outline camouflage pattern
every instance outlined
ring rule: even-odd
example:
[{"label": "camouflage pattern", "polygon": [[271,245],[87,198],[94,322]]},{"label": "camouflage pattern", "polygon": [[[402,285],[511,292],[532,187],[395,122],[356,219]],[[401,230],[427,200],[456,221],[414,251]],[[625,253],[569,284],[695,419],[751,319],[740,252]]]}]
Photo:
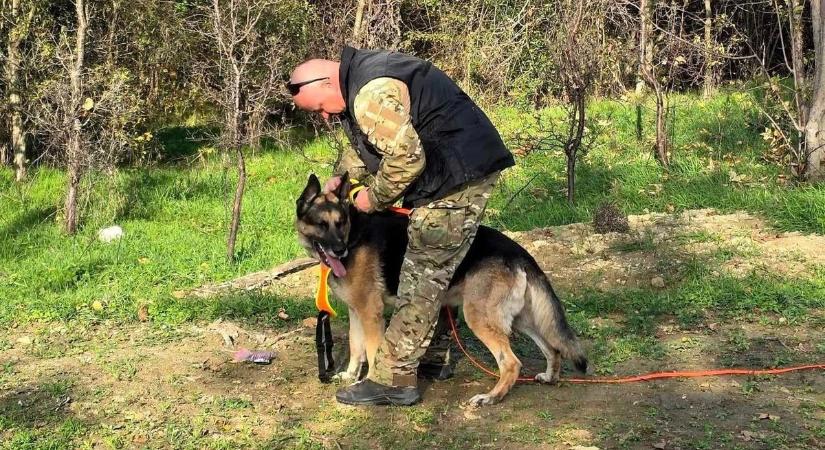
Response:
[{"label": "camouflage pattern", "polygon": [[[437,366],[454,364],[455,360],[452,350],[452,342],[453,338],[446,309],[442,308],[439,314],[431,342],[425,353],[420,360],[420,364],[427,364]],[[457,307],[451,307],[453,319],[458,327],[460,323],[459,310]]]},{"label": "camouflage pattern", "polygon": [[337,176],[341,176],[345,173],[348,173],[350,178],[356,179],[366,184],[373,179],[366,166],[361,160],[353,146],[349,146],[344,146],[339,160],[337,162],[333,174]]},{"label": "camouflage pattern", "polygon": [[417,133],[412,124],[410,113],[410,100],[407,86],[399,80],[384,77],[375,79],[363,86],[354,99],[353,116],[367,139],[381,154],[382,158],[378,172],[372,180],[368,182],[370,203],[373,209],[380,210],[393,204],[425,168],[425,156]]},{"label": "camouflage pattern", "polygon": [[498,171],[482,179],[468,183],[455,193],[413,211],[408,229],[409,242],[402,266],[396,308],[376,357],[373,380],[386,385],[405,386],[416,386],[416,372],[419,361],[430,346],[440,309],[441,297],[446,290],[456,269],[466,254],[475,236],[491,192],[499,175]]}]

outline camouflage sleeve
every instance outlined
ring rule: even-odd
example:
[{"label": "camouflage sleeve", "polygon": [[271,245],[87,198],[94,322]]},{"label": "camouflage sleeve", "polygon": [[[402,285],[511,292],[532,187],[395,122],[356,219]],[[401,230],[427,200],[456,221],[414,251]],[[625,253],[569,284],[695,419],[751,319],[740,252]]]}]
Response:
[{"label": "camouflage sleeve", "polygon": [[390,78],[377,78],[366,84],[358,93],[354,102],[354,117],[370,143],[382,154],[382,160],[378,171],[369,187],[370,202],[374,209],[383,209],[395,202],[412,182],[421,174],[425,166],[425,156],[417,134],[411,122],[409,93],[406,85],[401,81]]},{"label": "camouflage sleeve", "polygon": [[345,145],[333,171],[333,175],[338,176],[342,175],[346,172],[348,172],[350,177],[358,180],[364,183],[369,175],[367,168],[358,155],[352,145]]}]

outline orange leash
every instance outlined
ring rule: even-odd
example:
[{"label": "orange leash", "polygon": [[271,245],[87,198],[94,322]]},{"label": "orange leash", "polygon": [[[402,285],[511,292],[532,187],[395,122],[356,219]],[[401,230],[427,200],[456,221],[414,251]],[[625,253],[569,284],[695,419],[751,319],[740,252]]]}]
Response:
[{"label": "orange leash", "polygon": [[[673,378],[690,378],[729,375],[774,375],[797,371],[818,369],[825,370],[825,364],[806,365],[773,369],[719,369],[691,371],[657,372],[621,378],[561,378],[561,381],[572,383],[610,383],[615,384]],[[464,347],[458,335],[457,329],[450,308],[447,308],[447,314],[454,339],[462,353],[480,370],[497,379],[499,375],[474,359]],[[518,377],[516,381],[531,382],[536,380],[531,377]]]}]

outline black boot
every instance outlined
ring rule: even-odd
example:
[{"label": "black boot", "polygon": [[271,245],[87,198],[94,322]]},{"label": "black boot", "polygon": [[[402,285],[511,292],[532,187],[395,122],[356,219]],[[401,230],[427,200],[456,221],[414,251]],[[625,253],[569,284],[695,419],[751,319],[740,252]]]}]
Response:
[{"label": "black boot", "polygon": [[451,363],[422,363],[418,365],[417,377],[428,380],[441,381],[447,380],[453,376],[453,368]]},{"label": "black boot", "polygon": [[336,394],[337,401],[344,404],[353,405],[388,405],[405,406],[412,405],[420,401],[421,397],[416,387],[409,386],[403,387],[386,386],[370,380],[366,379],[362,381],[340,389]]}]

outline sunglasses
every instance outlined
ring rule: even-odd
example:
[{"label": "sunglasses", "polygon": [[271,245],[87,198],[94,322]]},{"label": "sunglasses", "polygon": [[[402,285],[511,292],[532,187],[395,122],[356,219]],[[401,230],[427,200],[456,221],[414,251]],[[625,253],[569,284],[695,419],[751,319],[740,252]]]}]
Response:
[{"label": "sunglasses", "polygon": [[329,77],[320,77],[322,78],[317,78],[301,82],[296,83],[288,82],[287,81],[286,86],[291,96],[296,96],[299,92],[301,87],[314,82],[329,79]]}]

